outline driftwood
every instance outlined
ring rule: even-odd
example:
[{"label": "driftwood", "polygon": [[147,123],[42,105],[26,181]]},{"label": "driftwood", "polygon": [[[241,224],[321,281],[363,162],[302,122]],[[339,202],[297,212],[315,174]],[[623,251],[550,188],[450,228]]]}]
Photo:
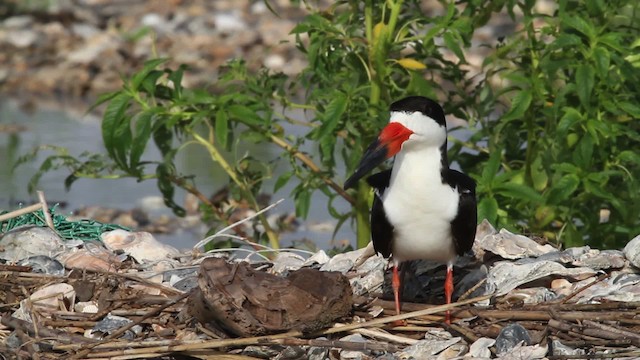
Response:
[{"label": "driftwood", "polygon": [[239,336],[253,336],[269,334],[290,330],[299,330],[303,332],[311,332],[328,326],[336,320],[349,314],[353,304],[351,287],[346,277],[336,272],[323,272],[314,269],[304,268],[293,272],[286,278],[255,270],[245,262],[231,264],[220,258],[210,258],[203,261],[198,276],[198,287],[189,298],[189,313],[201,323],[215,325],[220,324],[223,329]]}]

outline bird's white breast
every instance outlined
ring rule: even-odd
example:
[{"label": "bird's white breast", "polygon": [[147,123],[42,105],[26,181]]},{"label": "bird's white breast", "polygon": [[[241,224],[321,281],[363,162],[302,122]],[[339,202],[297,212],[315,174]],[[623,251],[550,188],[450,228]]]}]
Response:
[{"label": "bird's white breast", "polygon": [[451,223],[457,212],[459,198],[456,189],[452,189],[447,183],[442,184],[441,171],[441,156],[438,148],[433,146],[422,146],[418,143],[408,141],[396,158],[393,168],[389,187],[385,192],[382,199],[385,212],[389,221],[394,227],[394,238],[392,246],[392,256],[397,261],[424,259],[445,262],[453,260],[456,255],[451,232]]}]

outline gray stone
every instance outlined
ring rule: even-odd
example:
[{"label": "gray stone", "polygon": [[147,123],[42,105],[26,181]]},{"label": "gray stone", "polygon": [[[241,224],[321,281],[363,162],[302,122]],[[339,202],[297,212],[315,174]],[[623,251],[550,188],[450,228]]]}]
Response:
[{"label": "gray stone", "polygon": [[28,226],[13,229],[3,235],[0,239],[0,258],[12,261],[17,261],[32,256],[42,255],[51,256],[63,249],[62,239],[52,230],[46,227]]},{"label": "gray stone", "polygon": [[635,267],[640,268],[640,234],[627,243],[627,244],[623,250],[625,256]]},{"label": "gray stone", "polygon": [[519,344],[531,345],[531,338],[526,328],[518,323],[513,323],[504,327],[500,332],[495,342],[496,352],[498,354],[508,353]]}]

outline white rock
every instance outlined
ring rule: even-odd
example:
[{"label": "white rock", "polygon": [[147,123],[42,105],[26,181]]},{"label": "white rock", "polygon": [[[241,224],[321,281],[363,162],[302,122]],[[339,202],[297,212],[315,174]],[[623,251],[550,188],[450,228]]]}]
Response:
[{"label": "white rock", "polygon": [[151,262],[155,262],[175,256],[179,253],[177,249],[171,246],[158,242],[149,232],[130,232],[120,229],[102,233],[101,238],[106,247],[113,251],[116,250],[122,250],[140,263]]},{"label": "white rock", "polygon": [[427,359],[443,351],[453,345],[461,341],[461,337],[455,337],[447,340],[421,340],[415,344],[410,346],[399,352],[394,354],[400,359]]},{"label": "white rock", "polygon": [[568,276],[573,278],[582,279],[592,276],[597,272],[588,268],[566,268],[562,265],[556,262],[550,261],[539,261],[531,263],[517,265],[510,262],[497,262],[489,271],[487,281],[488,287],[496,290],[494,295],[500,296],[505,294],[523,284],[551,275]]},{"label": "white rock", "polygon": [[0,238],[0,258],[14,262],[28,257],[40,255],[51,256],[63,249],[62,239],[52,230],[46,227],[28,226],[13,229]]},{"label": "white rock", "polygon": [[320,271],[337,271],[341,272],[345,274],[355,266],[356,261],[361,255],[365,251],[366,247],[358,250],[352,251],[346,253],[338,254],[333,257],[326,263],[321,267]]},{"label": "white rock", "polygon": [[491,358],[491,352],[489,348],[495,344],[495,340],[490,338],[485,337],[481,337],[474,342],[470,347],[469,352],[463,357],[467,358],[471,358],[475,359],[480,358]]},{"label": "white rock", "polygon": [[77,312],[86,313],[97,313],[99,309],[97,303],[93,301],[90,301],[86,302],[79,302],[74,306],[74,310]]},{"label": "white rock", "polygon": [[[59,310],[68,311],[74,307],[76,294],[73,286],[65,283],[60,283],[51,285],[39,289],[29,296],[29,299],[25,299],[20,302],[20,307],[13,315],[14,317],[31,322],[30,309],[34,308],[40,313],[50,313]],[[69,309],[65,308],[61,308],[62,304],[70,304]],[[30,305],[26,304],[30,301]]]},{"label": "white rock", "polygon": [[486,235],[485,237],[476,241],[479,248],[485,251],[489,251],[506,259],[517,259],[527,257],[536,257],[551,252],[556,251],[556,249],[550,245],[541,245],[526,236],[514,234],[504,229],[502,229],[499,233]]},{"label": "white rock", "polygon": [[235,31],[239,31],[246,30],[247,24],[243,21],[239,12],[237,11],[233,11],[231,12],[224,12],[215,14],[213,18],[214,23],[217,30],[224,33],[230,33]]},{"label": "white rock", "polygon": [[627,244],[623,250],[625,256],[635,267],[640,268],[640,234],[627,243]]}]

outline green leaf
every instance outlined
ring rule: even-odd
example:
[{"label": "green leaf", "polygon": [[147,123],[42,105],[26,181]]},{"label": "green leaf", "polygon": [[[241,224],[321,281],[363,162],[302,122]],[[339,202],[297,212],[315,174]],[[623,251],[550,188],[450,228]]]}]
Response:
[{"label": "green leaf", "polygon": [[466,63],[464,53],[460,45],[462,42],[459,36],[454,36],[454,33],[450,31],[445,31],[442,36],[445,44],[447,48],[453,52],[458,58],[461,62]]},{"label": "green leaf", "polygon": [[135,118],[135,135],[134,135],[129,158],[131,169],[136,169],[143,153],[150,138],[152,125],[152,119],[154,115],[153,111],[148,110],[138,114]]},{"label": "green leaf", "polygon": [[123,121],[129,123],[126,119],[126,112],[130,104],[131,97],[128,94],[120,93],[111,99],[107,107],[103,116],[101,127],[104,145],[110,157],[123,169],[127,169],[126,159],[123,163],[123,157],[118,155],[121,153],[122,145],[118,136],[119,129]]},{"label": "green leaf", "polygon": [[544,167],[542,163],[542,157],[540,152],[534,161],[531,166],[531,173],[533,185],[535,190],[540,191],[540,192],[547,188],[548,180],[548,176]]},{"label": "green leaf", "polygon": [[182,82],[183,74],[187,65],[181,64],[177,70],[173,71],[169,74],[168,78],[173,84],[174,99],[181,99],[183,94],[183,89]]},{"label": "green leaf", "polygon": [[495,192],[507,197],[517,199],[528,201],[534,203],[541,203],[543,200],[543,198],[540,193],[539,193],[529,186],[518,184],[511,182],[505,182],[494,187],[494,192]]},{"label": "green leaf", "polygon": [[293,175],[293,171],[289,171],[280,175],[276,181],[274,185],[274,189],[273,191],[274,193],[281,189],[282,187],[286,185]]},{"label": "green leaf", "polygon": [[549,46],[550,49],[566,49],[580,44],[583,42],[579,36],[573,34],[561,33],[556,38]]},{"label": "green leaf", "polygon": [[622,101],[618,103],[618,107],[630,115],[635,118],[640,118],[640,106],[637,105],[626,101]]},{"label": "green leaf", "polygon": [[101,94],[93,105],[87,110],[86,115],[94,110],[99,106],[104,103],[111,100],[115,97],[122,93],[120,92],[122,91],[113,91],[115,92],[110,92]]},{"label": "green leaf", "polygon": [[241,105],[237,105],[233,104],[235,105],[230,105],[227,109],[229,114],[235,119],[245,124],[250,125],[259,125],[261,121],[260,117],[256,113],[256,112],[246,106]]},{"label": "green leaf", "polygon": [[332,99],[326,107],[324,113],[321,118],[322,119],[322,123],[315,135],[313,139],[322,139],[328,136],[334,136],[333,131],[337,126],[343,113],[347,107],[347,96],[343,93],[334,91]]},{"label": "green leaf", "polygon": [[620,161],[628,163],[635,163],[636,165],[640,165],[640,155],[637,151],[625,150],[621,152],[620,152],[617,157]]},{"label": "green leaf", "polygon": [[[157,166],[156,171],[158,188],[163,196],[163,199],[166,206],[172,209],[177,216],[183,216],[187,213],[182,207],[175,203],[174,199],[175,189],[175,184],[170,180],[177,177],[175,167],[172,162],[163,162]],[[168,157],[172,158],[173,156]]]},{"label": "green leaf", "polygon": [[580,183],[580,178],[575,174],[566,174],[561,177],[558,181],[552,184],[552,187],[547,196],[547,202],[554,205],[559,204],[569,198],[577,189]]},{"label": "green leaf", "polygon": [[219,146],[224,149],[228,149],[229,144],[228,140],[229,136],[229,131],[228,116],[225,110],[221,109],[216,112],[215,119],[215,139]]},{"label": "green leaf", "polygon": [[304,188],[299,188],[295,195],[295,201],[296,215],[303,218],[307,217],[309,212],[311,200],[311,190]]},{"label": "green leaf", "polygon": [[527,90],[522,90],[517,93],[512,100],[510,109],[506,114],[502,116],[501,121],[508,121],[521,118],[524,114],[529,108],[531,104],[532,100],[532,94],[531,89],[525,89]]},{"label": "green leaf", "polygon": [[561,20],[563,25],[570,27],[574,29],[583,34],[591,41],[595,38],[595,30],[591,24],[579,16],[575,13],[570,16],[563,16]]},{"label": "green leaf", "polygon": [[595,61],[596,67],[598,74],[601,78],[606,79],[609,73],[610,57],[610,53],[606,48],[602,47],[596,47],[593,51],[593,57]]},{"label": "green leaf", "polygon": [[165,159],[173,150],[173,134],[171,130],[165,125],[166,121],[163,117],[162,119],[158,119],[154,125],[153,134],[154,141],[160,152]]},{"label": "green leaf", "polygon": [[564,114],[560,120],[558,124],[557,131],[556,129],[557,138],[560,139],[564,138],[569,130],[571,129],[573,125],[581,121],[582,119],[582,115],[579,111],[574,108],[568,107],[564,107]]},{"label": "green leaf", "polygon": [[501,164],[501,151],[497,150],[493,150],[490,155],[489,159],[485,164],[482,171],[482,175],[481,179],[484,186],[490,188],[496,175],[497,174]]},{"label": "green leaf", "polygon": [[153,70],[144,78],[141,84],[142,89],[148,94],[155,96],[157,83],[158,79],[164,74],[164,72],[159,70]]},{"label": "green leaf", "polygon": [[496,224],[498,209],[498,204],[496,199],[487,195],[486,197],[482,198],[478,205],[478,220],[481,221],[485,219],[495,226]]},{"label": "green leaf", "polygon": [[579,64],[576,70],[576,82],[578,95],[583,106],[589,106],[592,93],[595,81],[595,75],[593,67],[589,64]]},{"label": "green leaf", "polygon": [[161,64],[169,60],[168,59],[162,58],[155,59],[149,60],[144,63],[143,69],[134,75],[131,80],[130,85],[131,90],[136,91],[138,90],[141,84],[146,77]]},{"label": "green leaf", "polygon": [[594,144],[593,140],[590,135],[584,135],[578,143],[572,155],[573,162],[581,168],[584,169],[590,169],[590,165],[592,161],[593,152]]}]

